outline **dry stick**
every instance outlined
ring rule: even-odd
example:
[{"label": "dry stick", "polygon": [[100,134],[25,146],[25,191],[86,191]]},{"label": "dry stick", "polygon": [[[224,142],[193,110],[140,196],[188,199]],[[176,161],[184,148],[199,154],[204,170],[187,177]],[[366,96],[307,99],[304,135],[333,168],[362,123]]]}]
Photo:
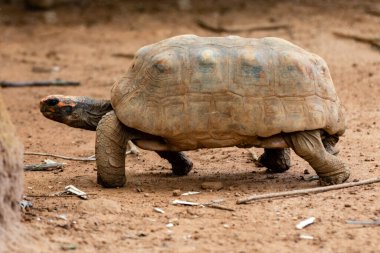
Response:
[{"label": "dry stick", "polygon": [[52,157],[59,158],[67,160],[82,161],[96,161],[96,159],[94,155],[89,157],[71,157],[59,155],[52,154],[48,153],[30,152],[24,152],[25,155],[33,155],[44,156],[48,156]]},{"label": "dry stick", "polygon": [[218,204],[214,203],[210,203],[210,204],[203,205],[210,208],[221,209],[219,210],[233,211],[231,212],[235,211],[234,209]]},{"label": "dry stick", "polygon": [[246,198],[240,199],[237,202],[237,204],[244,204],[252,201],[266,199],[293,196],[306,194],[313,193],[319,193],[334,190],[346,188],[351,187],[368,184],[376,183],[380,182],[380,177],[376,177],[378,178],[375,178],[364,180],[358,182],[354,182],[346,183],[335,185],[320,187],[313,188],[309,189],[305,189],[289,191],[273,193],[264,194],[260,195],[253,195]]},{"label": "dry stick", "polygon": [[346,222],[347,224],[358,225],[364,225],[362,226],[369,225],[380,225],[380,219],[378,219],[374,221],[373,220],[369,221],[352,220],[347,220]]},{"label": "dry stick", "polygon": [[380,17],[380,9],[367,9],[366,12],[367,13],[374,16]]},{"label": "dry stick", "polygon": [[132,59],[134,58],[134,54],[128,53],[116,53],[112,54],[113,57],[124,58]]},{"label": "dry stick", "polygon": [[197,18],[196,22],[198,26],[204,29],[214,32],[218,33],[222,32],[235,33],[244,32],[259,31],[270,30],[289,29],[290,27],[291,26],[284,24],[271,25],[255,26],[248,26],[242,27],[244,26],[239,26],[229,28],[220,26],[215,26],[206,22],[206,21]]},{"label": "dry stick", "polygon": [[45,171],[51,169],[61,169],[66,164],[64,163],[49,163],[45,164],[36,164],[28,165],[24,166],[24,171]]},{"label": "dry stick", "polygon": [[360,42],[369,44],[379,50],[380,50],[380,38],[370,38],[357,35],[352,34],[348,34],[339,32],[333,32],[334,35],[342,38],[351,39]]},{"label": "dry stick", "polygon": [[[77,197],[81,195],[25,195],[26,198],[30,197],[33,198],[38,198],[53,197]],[[91,194],[86,193],[86,195],[98,195],[95,193],[89,193]]]},{"label": "dry stick", "polygon": [[[24,155],[30,155],[47,156],[64,159],[66,160],[81,161],[96,161],[96,159],[95,155],[94,155],[87,157],[70,157],[61,155],[57,155],[49,153],[31,152],[24,152]],[[126,155],[132,154],[139,155],[139,151],[137,147],[131,142],[129,141],[128,143],[130,147],[130,150],[126,152]]]},{"label": "dry stick", "polygon": [[57,79],[57,80],[37,81],[16,82],[1,81],[0,83],[0,87],[32,87],[51,86],[79,86],[80,84],[80,82],[72,81],[68,81]]}]

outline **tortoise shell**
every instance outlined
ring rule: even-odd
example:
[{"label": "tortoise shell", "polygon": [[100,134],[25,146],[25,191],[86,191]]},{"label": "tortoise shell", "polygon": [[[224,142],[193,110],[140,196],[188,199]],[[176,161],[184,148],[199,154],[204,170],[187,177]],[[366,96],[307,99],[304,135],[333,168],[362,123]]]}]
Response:
[{"label": "tortoise shell", "polygon": [[319,129],[325,130],[329,134],[342,134],[345,129],[345,122],[340,102],[338,98],[326,63],[322,58],[282,39],[269,37],[258,39],[252,39],[235,36],[221,37],[200,37],[193,35],[184,35],[171,38],[143,47],[136,53],[133,63],[124,77],[113,85],[111,96],[111,103],[119,120],[128,127],[165,138],[168,142],[176,145],[183,150],[204,147],[216,147],[249,144],[253,138],[273,136],[282,132],[290,132]]}]

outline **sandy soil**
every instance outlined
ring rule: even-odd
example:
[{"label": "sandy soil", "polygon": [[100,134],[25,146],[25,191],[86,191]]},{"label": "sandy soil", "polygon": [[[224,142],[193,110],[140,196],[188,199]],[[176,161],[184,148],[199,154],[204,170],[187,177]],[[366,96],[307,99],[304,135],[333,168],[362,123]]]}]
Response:
[{"label": "sandy soil", "polygon": [[[257,202],[247,205],[235,205],[237,199],[248,195],[314,187],[318,183],[301,180],[305,170],[314,173],[307,163],[292,154],[293,166],[287,173],[267,175],[264,169],[255,166],[247,149],[232,148],[199,150],[186,153],[194,162],[194,170],[186,177],[171,176],[169,165],[152,152],[142,151],[140,156],[127,156],[127,185],[119,189],[105,189],[96,184],[96,163],[56,160],[68,163],[62,171],[36,172],[25,172],[25,195],[51,194],[62,190],[71,183],[91,195],[88,201],[73,197],[30,198],[34,207],[23,214],[23,223],[34,236],[28,244],[15,244],[15,252],[29,246],[34,252],[57,252],[67,250],[78,252],[206,252],[379,252],[380,227],[348,225],[345,220],[370,220],[380,217],[379,184],[359,187],[306,196]],[[88,156],[94,153],[94,132],[75,129],[47,120],[39,112],[38,101],[48,94],[87,95],[99,98],[108,98],[110,87],[129,67],[131,59],[111,56],[117,53],[133,54],[138,47],[175,35],[188,33],[213,36],[226,35],[203,30],[194,22],[194,18],[204,18],[225,25],[244,25],[289,24],[292,31],[283,30],[236,33],[241,36],[250,37],[275,36],[285,38],[323,57],[328,63],[338,94],[346,108],[349,127],[339,144],[341,151],[339,155],[352,169],[350,181],[380,176],[380,101],[380,52],[367,44],[335,37],[332,32],[338,31],[368,36],[379,36],[380,18],[365,11],[376,6],[369,1],[289,1],[226,1],[217,5],[215,1],[207,1],[188,10],[179,10],[178,6],[168,1],[148,1],[137,5],[130,1],[96,1],[92,4],[81,6],[72,5],[62,6],[47,12],[25,12],[18,7],[0,5],[0,79],[11,81],[50,79],[58,78],[82,81],[80,87],[9,88],[1,90],[26,151],[46,152],[71,156]],[[204,203],[217,199],[225,199],[224,205],[236,209],[232,212],[202,207],[172,206],[174,198]],[[223,188],[217,191],[207,191],[200,188],[205,181],[222,182]],[[302,230],[294,228],[298,222],[312,216],[316,217],[316,223]],[[184,191],[202,191],[199,195],[175,197],[172,192],[177,189]],[[40,163],[44,157],[24,156],[25,164]],[[59,71],[41,73],[37,68],[53,68]],[[302,234],[312,235],[314,240],[299,239]],[[162,209],[166,212],[162,214],[153,211],[154,206]],[[64,215],[68,220],[61,219],[58,215]],[[263,150],[253,149],[259,155]]]}]

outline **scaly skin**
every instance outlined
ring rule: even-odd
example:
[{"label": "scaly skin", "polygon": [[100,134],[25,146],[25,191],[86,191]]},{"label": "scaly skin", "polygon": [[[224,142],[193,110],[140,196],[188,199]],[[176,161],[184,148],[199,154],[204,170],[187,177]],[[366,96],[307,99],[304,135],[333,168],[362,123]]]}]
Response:
[{"label": "scaly skin", "polygon": [[52,95],[44,98],[40,101],[40,110],[42,114],[46,117],[50,119],[58,122],[63,123],[72,127],[95,131],[99,122],[104,115],[108,112],[112,110],[112,107],[109,100],[105,100],[95,99],[88,97],[63,96],[61,95]]},{"label": "scaly skin", "polygon": [[346,165],[335,156],[326,151],[322,143],[320,131],[316,130],[311,131],[307,131],[284,134],[284,138],[289,146],[294,150],[296,154],[308,162],[310,165],[316,172],[320,179],[320,185],[327,185],[338,184],[342,183],[348,179],[350,174],[349,170]]},{"label": "scaly skin", "polygon": [[125,168],[125,153],[128,140],[133,139],[133,134],[128,132],[128,128],[123,125],[117,118],[113,111],[111,111],[104,116],[99,123],[96,134],[96,145],[95,149],[97,169],[97,179],[98,183],[105,187],[113,188],[116,187],[121,187],[126,183]]}]

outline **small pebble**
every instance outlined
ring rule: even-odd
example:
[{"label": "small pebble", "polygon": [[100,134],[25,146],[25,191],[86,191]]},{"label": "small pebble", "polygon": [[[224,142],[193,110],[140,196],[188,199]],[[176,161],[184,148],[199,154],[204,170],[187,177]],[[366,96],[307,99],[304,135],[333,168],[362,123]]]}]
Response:
[{"label": "small pebble", "polygon": [[158,213],[164,214],[165,213],[164,210],[160,209],[162,208],[155,207],[153,210]]},{"label": "small pebble", "polygon": [[61,249],[65,251],[72,250],[74,250],[78,247],[74,244],[70,243],[66,243],[61,245]]},{"label": "small pebble", "polygon": [[169,224],[178,225],[179,225],[179,220],[177,218],[173,218],[169,220]]},{"label": "small pebble", "polygon": [[313,236],[305,234],[301,234],[300,236],[300,240],[301,239],[313,240],[315,238]]},{"label": "small pebble", "polygon": [[177,189],[172,192],[173,196],[180,196],[181,194],[181,190]]},{"label": "small pebble", "polygon": [[65,214],[61,214],[57,216],[58,219],[67,220],[67,215]]}]

